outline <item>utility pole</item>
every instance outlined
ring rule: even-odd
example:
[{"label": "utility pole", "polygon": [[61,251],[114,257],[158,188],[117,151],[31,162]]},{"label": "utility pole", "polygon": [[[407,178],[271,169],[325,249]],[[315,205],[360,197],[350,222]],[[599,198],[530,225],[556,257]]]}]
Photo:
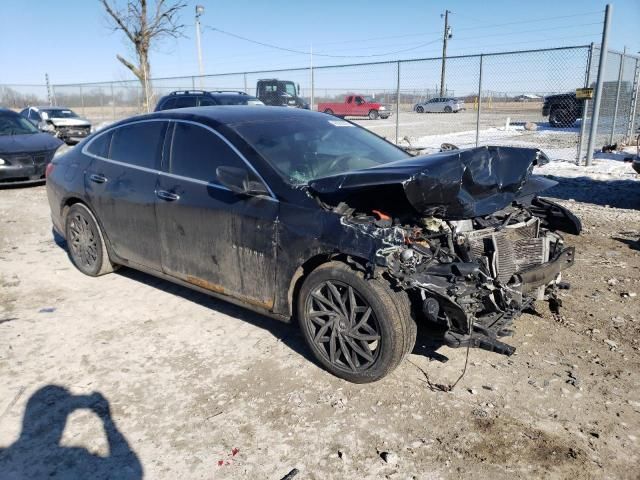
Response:
[{"label": "utility pole", "polygon": [[196,36],[197,56],[198,54],[199,73],[200,77],[199,80],[200,88],[202,88],[203,82],[202,76],[204,75],[203,70],[202,54],[201,45],[201,34],[200,17],[204,12],[204,6],[200,5],[196,5],[195,9],[196,13],[195,18]]},{"label": "utility pole", "polygon": [[49,106],[53,106],[53,102],[51,90],[48,73],[45,73],[46,88],[47,92],[47,97],[49,105]]},{"label": "utility pole", "polygon": [[450,27],[448,21],[449,10],[445,10],[444,16],[445,25],[444,23],[443,44],[442,63],[441,72],[440,93],[440,97],[442,97],[445,95],[445,87],[446,67],[446,63],[447,45],[448,41],[452,36]]}]

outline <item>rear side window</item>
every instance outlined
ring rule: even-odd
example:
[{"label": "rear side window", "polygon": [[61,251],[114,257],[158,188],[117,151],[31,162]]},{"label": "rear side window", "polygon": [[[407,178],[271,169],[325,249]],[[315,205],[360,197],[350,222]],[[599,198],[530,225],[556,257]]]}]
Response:
[{"label": "rear side window", "polygon": [[196,105],[197,97],[193,96],[186,96],[182,97],[179,97],[174,100],[176,100],[175,105],[170,108],[180,108],[195,107]]},{"label": "rear side window", "polygon": [[174,98],[169,98],[161,105],[160,110],[166,110],[175,108],[176,100],[178,99]]},{"label": "rear side window", "polygon": [[200,106],[210,106],[217,105],[217,103],[214,99],[205,97],[202,97],[200,100]]},{"label": "rear side window", "polygon": [[153,169],[157,168],[157,161],[160,157],[162,148],[163,132],[168,122],[158,121],[150,121],[131,124],[120,127],[113,130],[110,153],[109,158],[118,161],[137,166]]},{"label": "rear side window", "polygon": [[104,158],[108,158],[109,154],[109,149],[113,131],[108,132],[103,134],[96,137],[89,145],[87,149],[88,153]]},{"label": "rear side window", "polygon": [[170,167],[170,172],[177,175],[209,182],[216,183],[216,169],[220,166],[228,166],[246,169],[246,165],[226,143],[214,133],[202,127],[193,124],[176,122],[173,136]]}]

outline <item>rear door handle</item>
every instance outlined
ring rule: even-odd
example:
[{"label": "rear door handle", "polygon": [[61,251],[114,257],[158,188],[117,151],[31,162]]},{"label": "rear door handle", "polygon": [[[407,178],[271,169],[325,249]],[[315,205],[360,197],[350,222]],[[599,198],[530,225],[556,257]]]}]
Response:
[{"label": "rear door handle", "polygon": [[107,177],[104,176],[99,174],[91,174],[89,177],[90,180],[95,183],[101,184],[106,182],[107,181]]},{"label": "rear door handle", "polygon": [[155,192],[157,197],[166,201],[174,201],[179,200],[180,196],[174,193],[162,190],[159,190]]}]

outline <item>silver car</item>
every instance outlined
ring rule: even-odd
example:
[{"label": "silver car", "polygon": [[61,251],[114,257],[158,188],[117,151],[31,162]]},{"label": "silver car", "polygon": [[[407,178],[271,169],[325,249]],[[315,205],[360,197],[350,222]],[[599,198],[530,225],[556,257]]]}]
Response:
[{"label": "silver car", "polygon": [[62,107],[40,106],[34,106],[26,108],[19,113],[29,120],[42,131],[49,132],[62,140],[66,143],[71,144],[77,143],[86,137],[91,133],[91,124],[89,120],[78,116],[75,112],[68,108]]},{"label": "silver car", "polygon": [[436,97],[424,102],[417,103],[414,107],[414,111],[418,113],[423,113],[427,112],[432,113],[455,113],[466,108],[465,107],[464,103],[461,99],[446,97]]}]

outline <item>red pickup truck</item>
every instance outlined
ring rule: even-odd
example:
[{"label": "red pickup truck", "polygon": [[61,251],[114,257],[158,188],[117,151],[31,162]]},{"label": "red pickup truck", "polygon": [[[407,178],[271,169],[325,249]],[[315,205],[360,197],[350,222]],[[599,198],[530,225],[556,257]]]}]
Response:
[{"label": "red pickup truck", "polygon": [[352,116],[368,117],[369,119],[374,120],[379,118],[384,119],[388,118],[391,114],[390,106],[375,101],[372,97],[363,95],[347,95],[342,103],[318,103],[318,111],[339,117]]}]

